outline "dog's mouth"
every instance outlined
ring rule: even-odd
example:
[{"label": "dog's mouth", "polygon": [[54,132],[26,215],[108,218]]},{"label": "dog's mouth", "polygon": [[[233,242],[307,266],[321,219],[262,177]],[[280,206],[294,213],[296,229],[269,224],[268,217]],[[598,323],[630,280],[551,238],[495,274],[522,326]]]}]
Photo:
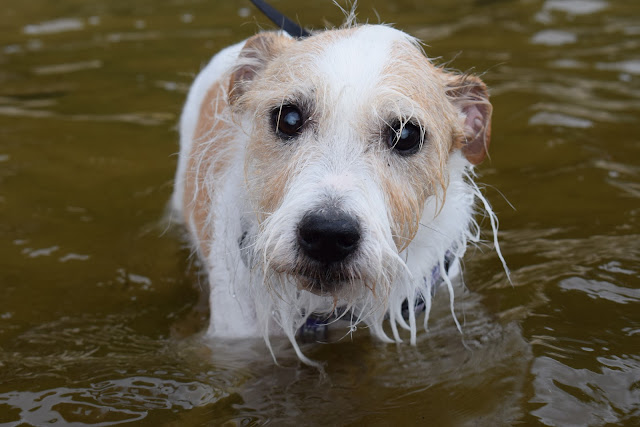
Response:
[{"label": "dog's mouth", "polygon": [[344,262],[333,264],[313,263],[306,262],[300,263],[292,270],[287,273],[295,278],[299,289],[308,291],[316,295],[322,296],[335,295],[345,288],[345,286],[357,280],[358,276],[353,267],[350,263]]},{"label": "dog's mouth", "polygon": [[338,272],[334,274],[298,274],[298,287],[319,296],[335,295],[338,292],[348,283],[352,282],[354,278]]}]

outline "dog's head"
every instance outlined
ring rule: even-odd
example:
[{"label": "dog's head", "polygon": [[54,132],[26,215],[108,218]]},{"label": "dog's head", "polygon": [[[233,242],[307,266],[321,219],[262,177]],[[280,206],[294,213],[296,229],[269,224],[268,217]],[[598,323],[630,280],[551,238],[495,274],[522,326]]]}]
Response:
[{"label": "dog's head", "polygon": [[477,164],[484,159],[489,144],[491,107],[485,85],[476,77],[453,74],[435,66],[425,57],[416,41],[404,33],[386,26],[362,26],[323,32],[299,41],[278,33],[261,33],[246,41],[230,80],[229,100],[236,118],[249,135],[245,166],[246,182],[260,228],[255,247],[267,271],[288,276],[301,288],[316,294],[345,298],[355,297],[367,288],[380,296],[385,295],[403,263],[399,255],[412,241],[418,230],[426,201],[433,197],[443,203],[449,176],[448,163],[451,154],[459,149],[470,163]]}]

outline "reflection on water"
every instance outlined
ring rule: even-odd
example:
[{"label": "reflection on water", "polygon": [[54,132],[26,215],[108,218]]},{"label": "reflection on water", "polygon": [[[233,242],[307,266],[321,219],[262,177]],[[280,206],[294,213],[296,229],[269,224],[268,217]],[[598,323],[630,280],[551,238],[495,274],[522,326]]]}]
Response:
[{"label": "reflection on water", "polygon": [[[325,375],[299,364],[287,343],[276,343],[277,366],[262,342],[209,342],[198,334],[207,318],[204,277],[180,236],[160,223],[170,192],[177,151],[176,121],[192,78],[214,52],[257,31],[255,22],[270,27],[246,2],[114,0],[9,2],[0,18],[0,278],[0,424],[109,425],[130,422],[150,425],[293,424],[574,425],[640,425],[640,310],[640,79],[640,3],[588,0],[383,2],[360,1],[360,19],[388,21],[425,40],[428,55],[459,69],[481,73],[493,92],[494,115],[491,160],[480,167],[480,180],[500,217],[502,248],[513,274],[511,286],[491,248],[471,248],[465,263],[465,289],[457,298],[456,313],[464,322],[461,336],[448,311],[446,292],[438,294],[429,333],[419,335],[417,347],[374,343],[363,329],[337,344],[307,344],[305,354],[325,362]],[[342,21],[342,13],[327,0],[298,3],[281,0],[276,5],[312,28]]]},{"label": "reflection on water", "polygon": [[[309,417],[321,417],[328,424],[375,421],[370,408],[376,408],[376,414],[391,414],[407,405],[414,408],[410,416],[404,415],[405,423],[419,417],[463,424],[479,417],[489,423],[512,422],[523,415],[517,401],[522,398],[526,372],[531,360],[531,351],[514,322],[504,323],[491,318],[474,294],[458,295],[458,309],[465,319],[464,336],[460,338],[447,306],[448,295],[443,292],[438,297],[440,303],[431,320],[433,332],[419,340],[417,347],[389,347],[371,341],[366,334],[356,334],[354,341],[327,345],[309,345],[305,350],[313,357],[327,362],[325,376],[311,368],[300,365],[285,341],[274,342],[280,366],[274,366],[262,341],[234,343],[232,348],[217,342],[208,343],[198,339],[172,341],[153,339],[138,334],[117,317],[72,319],[68,318],[38,326],[20,335],[15,344],[23,354],[36,347],[38,355],[24,359],[17,354],[6,353],[2,364],[12,372],[12,378],[2,387],[11,390],[0,394],[0,404],[15,410],[6,422],[21,420],[35,425],[77,422],[110,426],[119,423],[158,417],[163,420],[207,420],[215,423],[250,418],[259,422],[288,423],[305,423]],[[485,384],[487,371],[502,378],[495,384]],[[352,409],[349,414],[335,412],[335,406]],[[441,412],[441,404],[454,410],[450,413]],[[227,399],[234,405],[220,412]],[[485,395],[466,402],[467,396]]]},{"label": "reflection on water", "polygon": [[194,382],[185,383],[169,380],[161,380],[151,377],[137,376],[120,380],[111,380],[92,384],[89,389],[81,388],[77,389],[65,387],[60,387],[39,392],[10,392],[0,396],[0,402],[10,407],[18,409],[14,420],[35,425],[68,425],[72,423],[80,423],[104,426],[143,420],[150,410],[171,409],[177,408],[187,410],[219,399],[210,386]]},{"label": "reflection on water", "polygon": [[84,22],[78,19],[70,18],[63,18],[44,22],[37,24],[31,24],[24,26],[23,33],[29,35],[40,35],[58,33],[69,31],[76,31],[84,29]]},{"label": "reflection on water", "polygon": [[[621,422],[620,414],[637,414],[640,395],[637,385],[640,380],[640,358],[626,356],[610,358],[602,357],[597,359],[601,367],[598,372],[569,366],[551,357],[544,356],[537,358],[532,367],[532,373],[535,377],[534,384],[536,396],[531,402],[545,404],[540,409],[534,410],[533,414],[546,424],[569,425],[589,425]],[[594,350],[584,347],[583,351],[589,352]],[[631,426],[634,420],[629,417]]]}]

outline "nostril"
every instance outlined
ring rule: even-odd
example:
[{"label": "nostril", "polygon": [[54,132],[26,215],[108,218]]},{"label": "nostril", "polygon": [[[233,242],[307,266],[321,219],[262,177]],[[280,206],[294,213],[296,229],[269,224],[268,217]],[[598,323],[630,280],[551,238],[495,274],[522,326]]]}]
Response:
[{"label": "nostril", "polygon": [[321,232],[315,228],[307,226],[303,227],[301,226],[298,231],[299,237],[300,242],[307,246],[312,246],[320,240],[321,236]]},{"label": "nostril", "polygon": [[298,229],[298,240],[300,247],[305,254],[316,260],[327,263],[341,261],[357,249],[361,236],[359,224],[356,219],[342,212],[336,211],[323,211],[319,213],[306,214],[300,222]]},{"label": "nostril", "polygon": [[346,229],[336,235],[336,244],[342,248],[349,249],[357,245],[360,239],[360,234],[358,230],[350,229]]}]

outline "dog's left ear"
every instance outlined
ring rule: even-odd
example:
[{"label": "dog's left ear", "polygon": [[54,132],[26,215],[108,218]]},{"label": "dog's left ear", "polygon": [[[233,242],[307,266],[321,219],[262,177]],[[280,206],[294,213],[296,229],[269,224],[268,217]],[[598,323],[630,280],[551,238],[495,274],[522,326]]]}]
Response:
[{"label": "dog's left ear", "polygon": [[487,86],[477,77],[469,75],[450,75],[447,79],[447,94],[464,119],[464,139],[459,143],[463,153],[469,162],[475,165],[480,164],[487,155],[490,143],[492,106],[489,101]]}]

